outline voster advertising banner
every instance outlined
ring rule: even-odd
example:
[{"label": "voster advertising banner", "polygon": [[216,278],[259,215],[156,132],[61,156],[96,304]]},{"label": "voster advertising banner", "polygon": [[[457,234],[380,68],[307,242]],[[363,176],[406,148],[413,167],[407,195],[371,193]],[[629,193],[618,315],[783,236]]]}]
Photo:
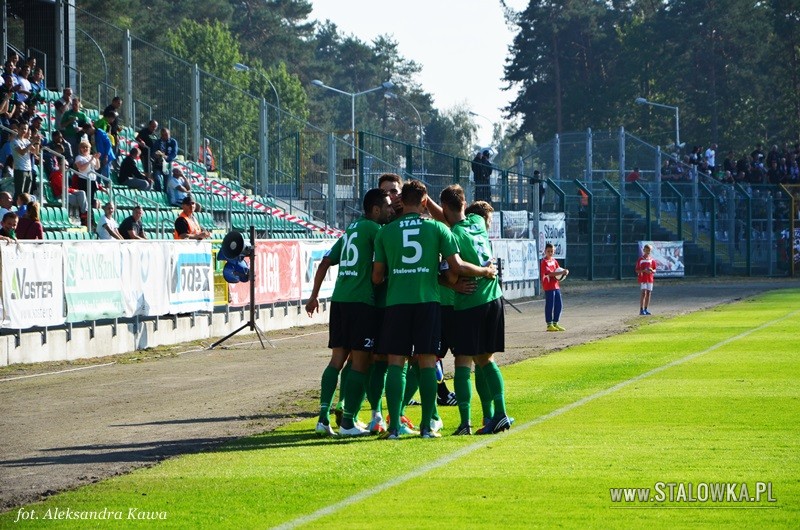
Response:
[{"label": "voster advertising banner", "polygon": [[[304,300],[309,298],[313,288],[314,278],[322,260],[335,243],[336,239],[327,239],[329,240],[306,241],[300,240],[300,251],[302,267],[302,286],[301,295]],[[321,285],[319,294],[319,298],[328,298],[332,295],[338,273],[338,265],[329,268]]]},{"label": "voster advertising banner", "polygon": [[538,242],[540,255],[543,255],[546,243],[550,243],[554,245],[554,257],[557,259],[566,259],[567,243],[565,213],[540,213]]},{"label": "voster advertising banner", "polygon": [[63,303],[63,249],[61,244],[4,244],[0,245],[0,260],[2,260],[2,281],[3,327],[21,329],[36,326],[53,326],[65,323]]},{"label": "voster advertising banner", "polygon": [[655,277],[684,277],[684,271],[683,241],[639,241],[638,243],[640,256],[645,243],[651,245],[652,250],[651,255],[657,262]]},{"label": "voster advertising banner", "polygon": [[174,241],[170,247],[171,251],[169,289],[169,297],[170,313],[174,314],[198,311],[212,311],[214,298],[213,285],[213,272],[211,262],[211,243],[203,241],[184,241]]},{"label": "voster advertising banner", "polygon": [[64,291],[67,307],[67,321],[74,322],[123,317],[126,313],[126,306],[123,288],[121,243],[115,240],[99,241],[75,242],[69,245],[64,245],[64,269],[65,278]]},{"label": "voster advertising banner", "polygon": [[[262,304],[299,300],[301,293],[301,278],[300,247],[299,240],[268,240],[266,241],[257,241],[255,249],[256,255],[256,263],[254,274],[256,304]],[[230,305],[235,307],[249,304],[249,284],[245,283],[229,284],[229,291]]]}]

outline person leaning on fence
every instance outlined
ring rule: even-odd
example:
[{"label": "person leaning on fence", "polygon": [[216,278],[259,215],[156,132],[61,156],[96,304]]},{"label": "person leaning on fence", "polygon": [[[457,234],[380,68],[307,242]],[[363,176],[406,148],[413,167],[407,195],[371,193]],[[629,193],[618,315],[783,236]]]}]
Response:
[{"label": "person leaning on fence", "polygon": [[187,194],[181,202],[182,211],[179,215],[175,222],[174,239],[189,239],[202,240],[210,237],[210,232],[202,228],[194,215],[195,209],[195,202],[192,194]]},{"label": "person leaning on fence", "polygon": [[38,202],[32,202],[28,204],[24,216],[19,219],[16,231],[17,239],[22,240],[40,240],[44,239],[44,232],[43,227],[40,221],[40,207]]},{"label": "person leaning on fence", "polygon": [[40,146],[38,142],[31,141],[29,127],[27,123],[22,123],[19,127],[19,133],[13,144],[12,150],[12,154],[14,161],[14,175],[15,195],[17,196],[23,193],[30,193],[32,186],[32,171],[33,167],[31,155],[38,157]]}]

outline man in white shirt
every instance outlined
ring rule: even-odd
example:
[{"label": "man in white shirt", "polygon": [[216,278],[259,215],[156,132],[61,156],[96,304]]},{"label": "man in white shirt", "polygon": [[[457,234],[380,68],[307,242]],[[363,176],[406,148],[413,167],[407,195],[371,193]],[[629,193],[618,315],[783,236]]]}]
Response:
[{"label": "man in white shirt", "polygon": [[99,221],[96,228],[96,232],[99,239],[115,239],[122,240],[123,238],[118,229],[118,225],[116,221],[112,216],[115,209],[114,204],[109,202],[104,205],[103,208],[105,214]]},{"label": "man in white shirt", "polygon": [[716,166],[715,161],[715,156],[717,144],[712,144],[705,152],[705,157],[708,167],[709,172],[713,176],[715,173]]}]

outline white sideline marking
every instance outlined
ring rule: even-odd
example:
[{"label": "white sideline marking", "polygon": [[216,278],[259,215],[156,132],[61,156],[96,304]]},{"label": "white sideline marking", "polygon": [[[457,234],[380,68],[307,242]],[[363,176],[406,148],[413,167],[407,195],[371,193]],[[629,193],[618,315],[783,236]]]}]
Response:
[{"label": "white sideline marking", "polygon": [[102,364],[80,367],[52,372],[47,372],[7,378],[0,379],[0,383],[1,382],[11,381],[43,376],[60,374],[70,372],[90,369],[108,366],[116,364],[116,362],[111,362]]},{"label": "white sideline marking", "polygon": [[[296,528],[301,525],[312,522],[373,496],[395,486],[399,485],[443,466],[457,459],[468,455],[498,439],[488,434],[479,441],[448,455],[442,457],[422,467],[378,485],[370,486],[370,489],[360,492],[314,512],[289,521],[273,528],[281,530]],[[800,310],[796,310],[784,316],[722,341],[702,351],[693,353],[624,381],[585,397],[525,423],[508,431],[508,435],[513,435],[551,419],[566,413],[595,400],[606,396],[632,384],[676,366],[686,363],[755,332],[799,314]],[[381,443],[392,444],[390,440]]]}]

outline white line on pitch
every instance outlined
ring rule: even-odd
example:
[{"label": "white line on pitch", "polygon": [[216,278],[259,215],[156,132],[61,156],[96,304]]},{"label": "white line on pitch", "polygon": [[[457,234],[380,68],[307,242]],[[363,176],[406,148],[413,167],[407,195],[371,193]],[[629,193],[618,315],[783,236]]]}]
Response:
[{"label": "white line on pitch", "polygon": [[[273,528],[282,530],[294,528],[309,523],[336,512],[391,488],[402,484],[470,454],[483,447],[499,440],[492,436],[485,436],[482,440],[436,460],[422,467],[378,485],[370,486],[370,490],[365,490],[307,515],[299,517]],[[784,316],[722,341],[702,351],[693,353],[597,392],[525,423],[509,431],[507,436],[514,435],[558,416],[562,415],[597,399],[604,397],[630,385],[671,368],[683,364],[765,328],[799,314],[800,310],[796,310]],[[388,444],[393,442],[384,442]]]},{"label": "white line on pitch", "polygon": [[116,364],[116,362],[111,362],[102,364],[79,367],[68,369],[52,372],[47,372],[27,375],[7,378],[0,379],[0,382],[4,382],[24,379],[44,376],[61,374],[69,372],[84,370],[108,366]]}]

